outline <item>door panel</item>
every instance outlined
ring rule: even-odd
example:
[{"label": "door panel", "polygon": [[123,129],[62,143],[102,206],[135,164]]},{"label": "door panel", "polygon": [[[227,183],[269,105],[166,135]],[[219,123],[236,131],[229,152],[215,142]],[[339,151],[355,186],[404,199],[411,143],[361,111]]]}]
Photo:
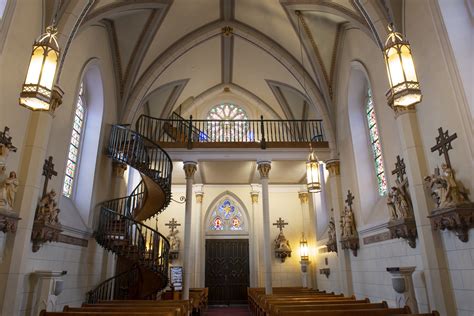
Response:
[{"label": "door panel", "polygon": [[206,254],[205,281],[206,285],[209,289],[209,304],[219,304],[223,305],[236,304],[243,304],[247,303],[247,288],[249,285],[249,244],[247,239],[208,239],[206,242]]}]

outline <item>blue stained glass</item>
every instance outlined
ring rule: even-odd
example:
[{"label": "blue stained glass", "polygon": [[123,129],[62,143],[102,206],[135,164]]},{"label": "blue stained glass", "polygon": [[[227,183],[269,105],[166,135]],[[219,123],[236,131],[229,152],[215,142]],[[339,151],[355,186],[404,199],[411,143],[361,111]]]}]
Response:
[{"label": "blue stained glass", "polygon": [[215,231],[239,231],[244,229],[244,225],[242,213],[232,200],[228,198],[225,198],[218,204],[216,208],[211,214],[211,219],[209,229]]}]

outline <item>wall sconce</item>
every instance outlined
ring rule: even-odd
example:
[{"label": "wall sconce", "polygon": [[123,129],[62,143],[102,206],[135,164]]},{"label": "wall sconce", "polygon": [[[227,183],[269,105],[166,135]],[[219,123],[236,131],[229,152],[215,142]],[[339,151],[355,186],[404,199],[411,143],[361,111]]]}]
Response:
[{"label": "wall sconce", "polygon": [[57,28],[53,25],[46,28],[46,33],[40,36],[34,44],[31,58],[25,81],[22,87],[19,100],[19,104],[33,111],[49,111],[51,106],[51,101],[54,96],[53,86],[55,78],[60,54],[59,47],[56,37],[57,33]]},{"label": "wall sconce", "polygon": [[387,93],[388,104],[392,107],[409,107],[421,102],[422,96],[415,69],[413,58],[411,52],[410,44],[403,37],[403,35],[395,31],[391,23],[388,27],[389,33],[383,50],[386,67],[390,85],[390,89]]},{"label": "wall sconce", "polygon": [[303,232],[300,242],[300,253],[301,261],[308,261],[309,259],[309,250],[307,241]]},{"label": "wall sconce", "polygon": [[312,193],[316,193],[321,191],[320,174],[319,166],[319,162],[310,144],[310,148],[311,152],[306,163],[307,177],[307,185],[308,191]]}]

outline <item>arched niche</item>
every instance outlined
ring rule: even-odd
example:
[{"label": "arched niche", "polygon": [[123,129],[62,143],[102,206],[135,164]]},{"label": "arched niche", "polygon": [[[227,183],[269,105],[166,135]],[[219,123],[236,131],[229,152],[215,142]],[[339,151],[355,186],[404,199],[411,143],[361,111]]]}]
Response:
[{"label": "arched niche", "polygon": [[[355,172],[359,195],[360,210],[359,217],[363,221],[359,221],[358,226],[381,221],[387,217],[386,212],[376,210],[381,210],[385,205],[385,197],[378,194],[378,185],[375,171],[374,158],[372,152],[366,113],[367,91],[370,86],[369,74],[363,64],[358,61],[352,61],[348,86],[348,112],[354,160]],[[375,110],[377,115],[377,108]]]},{"label": "arched niche", "polygon": [[[77,172],[75,176],[75,182],[71,198],[62,197],[61,203],[67,207],[72,207],[76,209],[80,215],[83,221],[88,227],[92,227],[92,218],[91,214],[94,188],[96,169],[99,156],[99,146],[102,129],[102,124],[104,109],[104,93],[102,76],[99,61],[96,59],[92,59],[85,64],[81,75],[77,84],[76,93],[78,93],[80,84],[83,82],[86,93],[85,97],[86,103],[86,115],[85,122],[79,155],[79,160]],[[72,129],[73,115],[70,120]]]}]

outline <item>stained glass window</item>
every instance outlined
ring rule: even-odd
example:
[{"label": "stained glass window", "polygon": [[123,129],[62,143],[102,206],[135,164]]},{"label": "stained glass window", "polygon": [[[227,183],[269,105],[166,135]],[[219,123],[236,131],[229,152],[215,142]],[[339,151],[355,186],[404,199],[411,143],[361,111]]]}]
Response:
[{"label": "stained glass window", "polygon": [[244,229],[243,216],[241,210],[235,204],[232,200],[228,198],[224,198],[216,207],[211,213],[209,229],[215,231],[240,231]]},{"label": "stained glass window", "polygon": [[384,169],[382,151],[379,135],[376,117],[372,95],[370,87],[368,90],[366,106],[366,111],[368,123],[370,141],[374,160],[375,170],[376,175],[378,184],[378,189],[379,195],[384,196],[387,192],[387,182]]},{"label": "stained glass window", "polygon": [[69,148],[67,160],[65,176],[63,186],[63,195],[69,198],[72,196],[72,192],[73,188],[74,178],[77,171],[77,166],[79,154],[81,139],[83,129],[85,113],[84,88],[83,83],[81,83],[78,96],[74,115],[72,133]]},{"label": "stained glass window", "polygon": [[221,104],[213,107],[208,113],[207,120],[213,120],[208,123],[207,129],[208,131],[206,134],[210,136],[213,140],[222,142],[235,141],[252,141],[250,138],[248,129],[248,117],[245,111],[241,108],[233,104]]}]

